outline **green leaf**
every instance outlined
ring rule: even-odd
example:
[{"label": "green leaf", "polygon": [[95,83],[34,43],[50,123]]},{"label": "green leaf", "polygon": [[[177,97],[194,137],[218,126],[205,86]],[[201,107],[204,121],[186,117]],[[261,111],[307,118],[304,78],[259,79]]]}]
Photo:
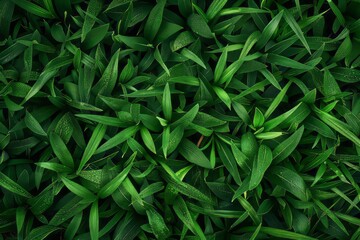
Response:
[{"label": "green leaf", "polygon": [[90,0],[88,5],[87,7],[84,23],[82,26],[81,37],[81,42],[85,42],[84,41],[86,38],[88,33],[90,32],[94,25],[96,20],[97,15],[99,14],[102,8],[103,2],[99,0]]},{"label": "green leaf", "polygon": [[176,83],[181,84],[193,86],[198,86],[200,85],[199,80],[198,78],[190,76],[181,76],[177,77],[170,77],[172,78],[168,79],[168,82],[172,83]]},{"label": "green leaf", "polygon": [[98,201],[94,201],[96,202],[93,202],[90,210],[89,219],[89,224],[90,234],[91,240],[95,240],[99,239],[99,225],[100,219],[99,212]]},{"label": "green leaf", "polygon": [[340,88],[335,79],[331,74],[329,70],[326,69],[324,75],[323,89],[324,93],[325,96],[328,97],[339,94],[341,94],[341,92]]},{"label": "green leaf", "polygon": [[185,32],[182,32],[177,36],[173,42],[172,41],[170,47],[173,52],[174,52],[184,47],[185,47],[195,41],[195,38],[192,33],[188,31],[183,31]]},{"label": "green leaf", "polygon": [[185,127],[191,123],[194,120],[198,113],[199,109],[199,105],[197,104],[194,106],[180,118],[171,124],[172,127],[176,128],[177,126],[181,126]]},{"label": "green leaf", "polygon": [[[108,32],[109,26],[109,24],[105,24],[98,27],[92,29],[87,33],[85,34],[86,36],[82,43],[82,45],[84,48],[85,49],[90,49],[98,45],[105,37]],[[90,6],[90,3],[89,4]]]},{"label": "green leaf", "polygon": [[140,133],[143,141],[146,147],[155,154],[156,154],[156,149],[153,138],[152,138],[151,134],[147,128],[143,127],[141,128],[140,129]]},{"label": "green leaf", "polygon": [[41,126],[39,122],[28,112],[26,112],[25,119],[25,123],[28,128],[35,133],[42,136],[47,136],[46,132],[44,130]]},{"label": "green leaf", "polygon": [[125,179],[133,166],[133,160],[135,159],[136,155],[136,153],[134,153],[129,159],[128,161],[130,162],[128,166],[114,178],[104,186],[102,187],[98,193],[98,196],[101,198],[105,198],[111,195],[121,184]]},{"label": "green leaf", "polygon": [[261,229],[262,225],[261,222],[254,232],[249,240],[255,240],[259,233]]},{"label": "green leaf", "polygon": [[265,133],[261,133],[255,134],[255,137],[259,139],[266,140],[270,140],[281,136],[284,135],[284,132],[263,132]]},{"label": "green leaf", "polygon": [[139,51],[145,51],[149,50],[149,43],[145,38],[141,37],[137,37],[121,35],[117,35],[113,37],[116,41],[121,42],[128,46],[130,48]]},{"label": "green leaf", "polygon": [[205,235],[197,222],[195,221],[194,220],[188,208],[186,203],[182,197],[180,196],[178,196],[175,201],[173,206],[174,210],[177,215],[187,228],[188,228],[196,235],[201,239],[203,240],[207,239]]},{"label": "green leaf", "polygon": [[261,69],[260,71],[263,76],[275,87],[280,90],[281,90],[281,87],[274,75],[268,70],[266,69]]},{"label": "green leaf", "polygon": [[27,198],[32,198],[32,195],[25,189],[17,183],[7,176],[4,173],[0,172],[0,186],[5,189],[6,189],[11,192],[24,197]]},{"label": "green leaf", "polygon": [[[261,227],[260,232],[274,237],[286,239],[291,239],[295,240],[299,239],[306,240],[315,240],[318,238],[315,238],[305,235],[289,231],[281,229],[279,229],[271,227]],[[245,232],[254,232],[256,229],[256,227],[245,227],[241,229]]]},{"label": "green leaf", "polygon": [[12,0],[14,3],[28,12],[35,15],[43,18],[47,18],[51,19],[55,18],[55,17],[52,13],[45,9],[29,1],[25,0]]},{"label": "green leaf", "polygon": [[253,125],[255,128],[259,128],[260,127],[264,124],[265,118],[262,112],[257,108],[255,108],[255,112],[253,120]]},{"label": "green leaf", "polygon": [[80,202],[81,198],[77,197],[73,197],[75,198],[71,198],[65,203],[61,207],[52,218],[49,223],[50,224],[54,226],[57,226],[63,223],[69,219],[83,211],[86,208],[90,205],[90,201],[85,203],[81,201]]},{"label": "green leaf", "polygon": [[108,150],[115,147],[120,144],[126,141],[134,135],[139,129],[139,127],[137,126],[133,126],[125,129],[108,140],[96,150],[95,154],[98,154]]},{"label": "green leaf", "polygon": [[118,66],[120,50],[118,50],[113,55],[108,65],[103,73],[101,78],[100,79],[94,86],[92,89],[93,92],[98,95],[106,96],[110,95],[115,86],[118,76]]},{"label": "green leaf", "polygon": [[149,223],[151,227],[152,231],[157,239],[165,239],[170,235],[170,231],[166,225],[163,218],[155,209],[151,207],[146,212],[146,214],[148,218]]},{"label": "green leaf", "polygon": [[168,126],[164,128],[162,135],[162,148],[164,157],[167,158],[169,144],[170,138],[170,126],[169,128]]},{"label": "green leaf", "polygon": [[31,230],[31,231],[25,239],[28,240],[36,239],[41,240],[45,239],[50,235],[56,231],[61,230],[61,228],[59,227],[48,225],[44,225],[39,227],[38,227]]},{"label": "green leaf", "polygon": [[337,19],[343,27],[345,25],[345,21],[346,22],[344,17],[339,9],[336,5],[332,0],[327,0],[328,3],[331,9],[335,15]]},{"label": "green leaf", "polygon": [[157,46],[154,52],[154,58],[162,67],[169,76],[170,76],[170,72],[163,60],[160,52]]},{"label": "green leaf", "polygon": [[206,67],[204,63],[199,56],[198,56],[193,52],[190,50],[186,48],[183,48],[181,51],[181,55],[182,55],[187,58],[191,60],[199,65],[205,69],[206,69]]},{"label": "green leaf", "polygon": [[67,147],[63,141],[60,136],[55,133],[50,133],[50,137],[49,138],[51,146],[55,154],[60,161],[61,163],[70,168],[74,168],[74,160],[72,156]]},{"label": "green leaf", "polygon": [[276,147],[273,151],[273,157],[276,164],[280,163],[282,161],[290,155],[295,149],[299,143],[304,131],[304,126],[302,126],[297,130],[289,137],[276,146]]},{"label": "green leaf", "polygon": [[[183,138],[184,134],[184,127],[180,125],[181,126],[177,126],[170,134],[169,132],[169,140],[167,143],[167,148],[168,146],[167,153],[170,154],[176,150],[181,142]],[[170,127],[169,130],[170,132]],[[164,144],[163,147],[164,149]]]},{"label": "green leaf", "polygon": [[251,190],[257,187],[260,183],[266,171],[270,166],[272,162],[273,158],[272,153],[270,148],[265,145],[260,145],[258,153],[256,158],[253,163],[249,185],[249,190]]},{"label": "green leaf", "polygon": [[172,109],[171,94],[170,87],[168,83],[165,85],[162,102],[162,107],[165,119],[169,121],[171,121],[172,115]]},{"label": "green leaf", "polygon": [[347,138],[351,141],[358,146],[360,146],[360,140],[354,133],[349,130],[350,128],[348,125],[339,120],[328,113],[321,110],[317,108],[315,108],[315,112],[316,114],[319,118],[321,120],[336,131]]},{"label": "green leaf", "polygon": [[9,31],[12,17],[13,15],[15,4],[10,0],[6,0],[1,2],[0,3],[0,9],[2,9],[2,11],[0,14],[0,33],[1,35],[6,37],[9,35]]},{"label": "green leaf", "polygon": [[173,188],[177,191],[190,198],[206,203],[214,204],[214,203],[211,198],[200,191],[196,188],[189,184],[181,181],[177,175],[163,162],[161,161],[159,162],[165,171],[166,172],[163,177]]},{"label": "green leaf", "polygon": [[285,167],[279,166],[275,166],[269,170],[269,175],[268,177],[271,182],[272,183],[283,188],[298,198],[303,201],[307,201],[306,185],[302,177],[295,172]]},{"label": "green leaf", "polygon": [[188,161],[191,163],[195,164],[204,168],[209,168],[210,170],[211,166],[209,160],[204,154],[195,144],[190,141],[186,139],[183,139],[179,147],[179,151],[182,156]]},{"label": "green leaf", "polygon": [[282,9],[266,26],[262,32],[260,37],[256,45],[257,48],[262,49],[268,42],[274,34],[279,28],[279,24],[283,16],[284,12]]},{"label": "green leaf", "polygon": [[313,67],[309,65],[305,64],[299,62],[283,56],[271,53],[270,55],[269,53],[267,60],[269,63],[285,67],[297,69],[302,70],[309,70],[313,69]]},{"label": "green leaf", "polygon": [[315,204],[328,216],[332,219],[346,235],[350,235],[349,234],[346,228],[343,224],[332,211],[328,208],[323,203],[318,200],[314,199]]},{"label": "green leaf", "polygon": [[240,185],[241,183],[240,175],[236,164],[236,161],[232,153],[228,147],[223,143],[219,141],[220,142],[216,142],[216,146],[217,146],[219,156],[221,160],[234,179],[237,184]]},{"label": "green leaf", "polygon": [[230,97],[225,90],[219,87],[215,86],[213,86],[213,89],[216,94],[225,105],[230,109],[231,109],[231,105],[232,101]]},{"label": "green leaf", "polygon": [[212,2],[207,10],[206,15],[207,15],[207,19],[210,20],[214,18],[222,9],[226,4],[227,2],[227,0],[216,0]]},{"label": "green leaf", "polygon": [[26,212],[25,208],[21,207],[18,207],[16,210],[16,221],[17,233],[19,234],[22,229],[25,219]]},{"label": "green leaf", "polygon": [[222,53],[216,65],[214,73],[214,82],[218,82],[219,81],[222,74],[223,74],[225,67],[226,69],[227,54],[227,50],[225,47],[225,49]]},{"label": "green leaf", "polygon": [[210,28],[206,22],[203,18],[203,17],[197,14],[191,14],[187,19],[187,23],[193,32],[197,34],[202,37],[207,38],[211,38],[213,37],[213,33],[212,33]]},{"label": "green leaf", "polygon": [[74,57],[66,55],[64,56],[60,56],[52,60],[45,66],[44,70],[39,76],[35,83],[25,97],[22,103],[24,103],[31,99],[34,95],[36,95],[45,84],[57,74],[59,68],[60,68],[72,63]]},{"label": "green leaf", "polygon": [[69,225],[66,230],[64,234],[64,238],[71,239],[75,236],[79,228],[82,221],[82,218],[83,214],[81,213],[76,215],[75,215],[69,224]]},{"label": "green leaf", "polygon": [[37,165],[37,166],[54,171],[60,173],[71,173],[73,170],[70,168],[62,164],[60,164],[53,162],[40,162],[35,164]]},{"label": "green leaf", "polygon": [[333,76],[334,76],[336,80],[338,80],[342,82],[351,83],[355,83],[360,81],[360,71],[356,69],[347,68],[341,67],[337,67],[333,69],[331,69],[331,72]]},{"label": "green leaf", "polygon": [[86,147],[81,159],[77,172],[77,174],[82,170],[85,165],[90,159],[93,155],[97,149],[105,134],[106,130],[106,126],[101,124],[98,124],[94,130],[90,139]]},{"label": "green leaf", "polygon": [[265,118],[267,119],[274,111],[279,105],[283,99],[285,95],[292,83],[290,80],[280,92],[274,99],[271,103],[267,110],[266,111],[264,115]]},{"label": "green leaf", "polygon": [[61,180],[64,184],[71,192],[89,202],[93,202],[96,198],[96,196],[89,190],[83,186],[77,183],[66,178],[61,176]]},{"label": "green leaf", "polygon": [[296,21],[291,13],[287,10],[285,10],[284,13],[284,18],[287,23],[294,32],[309,53],[310,55],[311,53],[310,48],[306,40],[302,30],[299,25]]},{"label": "green leaf", "polygon": [[260,9],[255,8],[241,7],[235,7],[231,8],[228,8],[224,9],[220,12],[220,16],[231,15],[237,14],[235,15],[242,14],[253,14],[268,13],[268,11]]},{"label": "green leaf", "polygon": [[161,25],[163,16],[164,8],[166,4],[166,0],[159,0],[157,4],[155,6],[151,11],[148,17],[144,27],[144,36],[150,41],[152,41],[155,37]]},{"label": "green leaf", "polygon": [[[273,129],[285,121],[289,119],[288,118],[294,114],[299,107],[299,106],[303,104],[304,103],[300,103],[294,107],[286,112],[270,120],[265,122],[263,126],[264,128],[264,130],[269,131]],[[282,94],[280,93],[281,94],[277,95],[276,100],[281,100],[277,98],[277,97]],[[275,102],[275,99],[272,103],[271,105],[273,105],[273,102]],[[272,106],[275,107],[275,106],[276,105]]]},{"label": "green leaf", "polygon": [[123,127],[127,127],[132,125],[133,123],[132,118],[124,115],[122,119],[114,117],[105,116],[101,115],[87,114],[75,114],[75,116],[80,118],[88,120],[93,121],[106,126]]},{"label": "green leaf", "polygon": [[339,47],[334,56],[332,60],[333,62],[337,62],[343,59],[349,55],[351,54],[352,48],[352,42],[350,38],[351,37],[346,37]]}]

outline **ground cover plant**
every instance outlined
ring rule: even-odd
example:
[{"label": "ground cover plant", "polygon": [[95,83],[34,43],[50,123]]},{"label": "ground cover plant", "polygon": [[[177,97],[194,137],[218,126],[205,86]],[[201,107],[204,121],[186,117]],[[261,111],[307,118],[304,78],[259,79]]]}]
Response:
[{"label": "ground cover plant", "polygon": [[0,239],[23,239],[30,240],[53,239],[264,239],[360,239],[359,199],[360,125],[360,0],[317,0],[311,1],[289,0],[213,0],[160,0],[156,1],[132,0],[0,0]]}]

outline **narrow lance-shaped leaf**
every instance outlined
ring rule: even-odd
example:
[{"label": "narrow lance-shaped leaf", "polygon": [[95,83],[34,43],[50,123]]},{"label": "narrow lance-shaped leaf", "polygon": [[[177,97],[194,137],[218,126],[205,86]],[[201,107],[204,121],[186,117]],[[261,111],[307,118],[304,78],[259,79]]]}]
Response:
[{"label": "narrow lance-shaped leaf", "polygon": [[170,139],[170,127],[168,126],[166,127],[165,127],[163,132],[162,134],[162,138],[161,140],[163,153],[165,158],[167,158],[168,150]]},{"label": "narrow lance-shaped leaf", "polygon": [[232,101],[230,97],[227,92],[223,89],[219,87],[215,86],[213,86],[213,89],[216,94],[225,105],[230,109],[231,109],[231,103]]},{"label": "narrow lance-shaped leaf", "polygon": [[227,0],[214,0],[212,2],[207,10],[206,15],[208,20],[210,20],[212,19],[220,12],[227,2]]},{"label": "narrow lance-shaped leaf", "polygon": [[35,83],[25,97],[22,103],[22,104],[26,102],[32,98],[33,96],[37,94],[46,83],[58,73],[58,69],[72,63],[74,57],[67,55],[64,56],[60,56],[50,61],[39,76]]},{"label": "narrow lance-shaped leaf", "polygon": [[56,231],[60,230],[61,228],[56,226],[46,225],[42,225],[44,226],[37,227],[31,230],[31,231],[25,239],[26,240],[30,240],[34,239],[43,240],[47,238],[48,236]]},{"label": "narrow lance-shaped leaf", "polygon": [[284,11],[284,16],[285,20],[296,35],[302,43],[306,49],[309,53],[310,55],[311,53],[310,48],[308,43],[307,42],[302,30],[299,25],[296,21],[291,13],[287,10]]},{"label": "narrow lance-shaped leaf", "polygon": [[222,53],[216,65],[214,73],[214,82],[218,82],[219,81],[222,74],[223,73],[226,66],[227,56],[227,49],[225,48]]},{"label": "narrow lance-shaped leaf", "polygon": [[213,37],[213,33],[212,33],[210,28],[206,22],[203,18],[203,17],[197,14],[192,14],[187,18],[187,22],[193,32],[197,34],[202,37],[207,38],[211,38]]},{"label": "narrow lance-shaped leaf", "polygon": [[105,198],[111,195],[121,184],[127,176],[131,169],[133,165],[133,160],[134,160],[136,156],[136,151],[129,159],[129,165],[121,172],[114,178],[104,186],[102,187],[98,193],[98,196],[101,198]]},{"label": "narrow lance-shaped leaf", "polygon": [[206,69],[206,67],[204,63],[200,57],[195,54],[195,53],[190,50],[186,48],[184,48],[181,50],[181,54],[185,57],[191,60],[199,65],[203,68]]},{"label": "narrow lance-shaped leaf", "polygon": [[83,186],[73,181],[66,178],[66,177],[60,176],[61,180],[68,189],[76,195],[80,197],[89,202],[93,202],[96,198],[95,194],[94,194],[89,190]]},{"label": "narrow lance-shaped leaf", "polygon": [[16,210],[16,223],[17,229],[18,235],[22,229],[25,219],[26,213],[26,211],[24,207],[18,207]]},{"label": "narrow lance-shaped leaf", "polygon": [[172,109],[171,94],[170,87],[168,83],[165,86],[163,95],[162,104],[163,111],[165,119],[169,121],[171,121],[172,113]]},{"label": "narrow lance-shaped leaf", "polygon": [[292,82],[290,80],[285,86],[275,98],[271,103],[267,110],[266,111],[264,115],[265,118],[268,118],[274,111],[279,105],[283,99],[286,93],[291,85]]},{"label": "narrow lance-shaped leaf", "polygon": [[268,175],[270,181],[275,185],[281,186],[283,188],[298,198],[303,201],[307,201],[306,185],[302,177],[297,173],[285,167],[279,166],[275,166],[269,170],[270,174],[271,175]]},{"label": "narrow lance-shaped leaf", "polygon": [[201,229],[198,223],[195,221],[194,220],[186,204],[186,203],[181,196],[178,196],[174,203],[174,207],[173,205],[174,210],[177,215],[187,228],[188,228],[195,234],[199,237],[199,239],[205,240],[207,239],[205,235]]},{"label": "narrow lance-shaped leaf", "polygon": [[235,182],[240,185],[241,183],[240,175],[236,164],[236,161],[233,155],[231,150],[228,147],[228,146],[223,143],[219,141],[220,142],[216,142],[216,144],[218,151],[217,151],[219,155],[221,160],[227,169],[233,177]]},{"label": "narrow lance-shaped leaf", "polygon": [[114,88],[117,80],[118,74],[118,66],[120,50],[117,50],[113,55],[100,80],[96,83],[92,89],[92,91],[96,94],[105,96],[110,95],[110,94]]},{"label": "narrow lance-shaped leaf", "polygon": [[160,52],[158,48],[157,46],[154,52],[154,57],[155,59],[161,66],[170,77],[170,72],[163,60]]},{"label": "narrow lance-shaped leaf", "polygon": [[152,231],[157,239],[165,239],[170,235],[170,231],[166,225],[163,218],[154,208],[150,207],[146,212],[150,226],[151,226]]},{"label": "narrow lance-shaped leaf", "polygon": [[283,15],[284,11],[282,10],[272,19],[264,29],[260,36],[259,40],[256,45],[259,49],[262,49],[267,43],[271,38],[278,28]]},{"label": "narrow lance-shaped leaf", "polygon": [[318,200],[314,199],[315,204],[323,211],[327,214],[326,215],[330,217],[339,227],[346,235],[350,235],[349,234],[346,228],[343,224],[332,211],[328,208],[323,203]]},{"label": "narrow lance-shaped leaf", "polygon": [[47,136],[46,132],[44,130],[41,126],[39,122],[30,114],[32,113],[26,112],[25,119],[25,123],[28,128],[35,133],[43,136]]},{"label": "narrow lance-shaped leaf", "polygon": [[255,128],[259,128],[260,127],[264,124],[265,118],[262,112],[257,108],[255,108],[255,112],[253,120],[253,125]]},{"label": "narrow lance-shaped leaf", "polygon": [[82,27],[81,38],[82,43],[84,41],[87,35],[91,30],[95,23],[96,19],[95,19],[100,12],[103,4],[104,3],[100,0],[90,0],[87,8],[84,23]]},{"label": "narrow lance-shaped leaf", "polygon": [[149,130],[145,127],[141,127],[140,132],[140,134],[145,145],[149,150],[155,154],[156,154],[156,149],[153,138]]},{"label": "narrow lance-shaped leaf", "polygon": [[277,146],[273,151],[273,156],[276,164],[282,161],[292,153],[295,149],[299,143],[301,138],[304,131],[304,126],[302,126],[297,130],[288,138],[279,144]]},{"label": "narrow lance-shaped leaf", "polygon": [[97,149],[95,153],[98,154],[117,146],[118,145],[124,142],[128,139],[132,137],[139,129],[139,126],[132,126],[125,129],[108,140],[102,145]]},{"label": "narrow lance-shaped leaf", "polygon": [[14,3],[28,12],[40,17],[45,18],[53,19],[55,17],[52,13],[47,10],[43,8],[38,5],[26,0],[12,0]]},{"label": "narrow lance-shaped leaf", "polygon": [[97,149],[105,134],[106,130],[106,126],[101,124],[98,124],[94,130],[90,139],[86,147],[80,162],[77,172],[77,174],[82,170],[85,165],[90,159]]},{"label": "narrow lance-shaped leaf", "polygon": [[31,198],[32,196],[29,192],[17,183],[7,176],[4,173],[0,172],[0,186],[6,189],[11,192],[16,194],[27,198]]},{"label": "narrow lance-shaped leaf", "polygon": [[63,141],[60,136],[55,133],[51,133],[50,136],[50,143],[55,154],[57,156],[61,163],[70,168],[74,168],[74,161],[72,156],[67,147]]},{"label": "narrow lance-shaped leaf", "polygon": [[190,141],[184,138],[180,145],[179,150],[179,151],[187,161],[205,168],[212,168],[208,159],[205,155],[195,144]]},{"label": "narrow lance-shaped leaf", "polygon": [[100,220],[99,217],[99,212],[98,201],[94,201],[92,205],[90,210],[89,221],[90,234],[91,240],[95,240],[99,239],[99,224]]},{"label": "narrow lance-shaped leaf", "polygon": [[347,138],[351,141],[358,146],[360,146],[360,140],[353,132],[348,129],[350,128],[349,126],[338,119],[334,117],[328,113],[316,108],[315,107],[315,112],[320,119],[329,126],[339,133]]},{"label": "narrow lance-shaped leaf", "polygon": [[152,41],[155,37],[161,25],[163,16],[164,8],[166,4],[166,0],[159,0],[157,4],[155,6],[151,11],[145,24],[144,29],[144,36],[150,41]]},{"label": "narrow lance-shaped leaf", "polygon": [[260,145],[260,147],[256,158],[253,163],[252,171],[251,172],[251,176],[249,184],[249,189],[251,190],[257,187],[260,183],[265,173],[265,172],[269,167],[273,159],[272,153],[270,148],[268,146],[264,145]]}]

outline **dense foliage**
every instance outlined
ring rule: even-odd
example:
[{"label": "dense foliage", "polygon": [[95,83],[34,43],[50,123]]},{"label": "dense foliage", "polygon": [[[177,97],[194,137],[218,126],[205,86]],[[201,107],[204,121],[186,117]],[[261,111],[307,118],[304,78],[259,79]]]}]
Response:
[{"label": "dense foliage", "polygon": [[0,239],[25,239],[30,240],[53,239],[264,239],[359,239],[360,164],[360,0],[315,0],[311,1],[289,0],[155,0],[0,0],[0,222]]}]

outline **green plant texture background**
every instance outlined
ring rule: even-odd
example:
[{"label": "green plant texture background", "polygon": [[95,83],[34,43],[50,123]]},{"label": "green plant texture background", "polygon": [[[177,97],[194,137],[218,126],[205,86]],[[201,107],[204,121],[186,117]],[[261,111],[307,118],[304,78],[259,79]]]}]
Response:
[{"label": "green plant texture background", "polygon": [[215,240],[295,239],[300,240],[356,240],[360,239],[360,27],[360,0],[352,0],[125,0],[0,0],[0,240],[41,240],[45,239],[110,240],[154,239]]}]

